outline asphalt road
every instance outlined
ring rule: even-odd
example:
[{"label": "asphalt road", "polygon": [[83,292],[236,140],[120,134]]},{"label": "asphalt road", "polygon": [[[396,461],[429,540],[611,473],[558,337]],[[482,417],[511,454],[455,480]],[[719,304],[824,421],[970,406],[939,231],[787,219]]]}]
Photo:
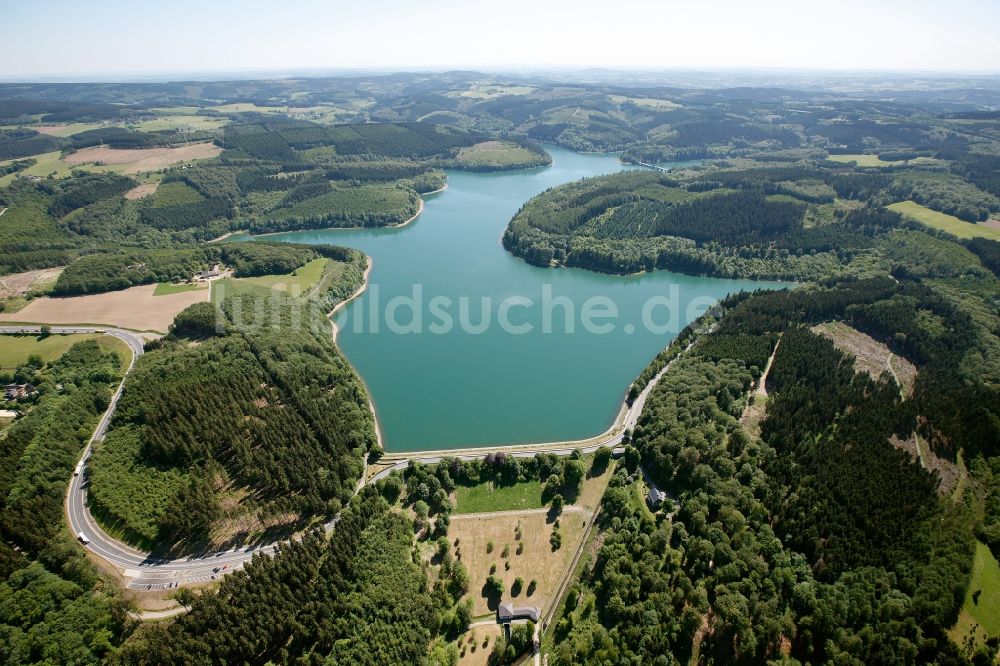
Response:
[{"label": "asphalt road", "polygon": [[[87,476],[86,465],[95,442],[103,441],[124,387],[124,377],[84,451],[76,469],[83,470],[71,478],[65,504],[67,523],[74,536],[85,535],[85,548],[122,571],[129,589],[144,590],[168,589],[182,585],[210,581],[242,568],[255,554],[272,554],[280,548],[280,543],[246,547],[179,558],[161,558],[131,547],[110,536],[96,524],[87,507]],[[520,447],[515,452],[506,446],[476,448],[474,453],[460,451],[429,455],[417,453],[404,457],[392,466],[359,483],[358,490],[366,483],[374,483],[396,470],[405,468],[411,460],[428,464],[436,463],[449,456],[464,460],[481,459],[489,450],[504,451],[515,457],[532,457],[539,453],[570,455],[576,448],[587,454],[602,446],[609,446],[617,456],[625,450],[621,445],[624,432],[634,428],[650,393],[657,382],[673,364],[672,360],[643,389],[613,428],[603,435],[576,446],[571,442]],[[51,326],[51,334],[102,333],[119,338],[128,344],[134,354],[125,375],[133,369],[136,360],[143,352],[144,341],[133,332],[113,328],[78,326],[65,327]],[[0,326],[0,333],[40,333],[40,326]],[[324,525],[327,532],[332,531],[339,518],[335,518]]]}]

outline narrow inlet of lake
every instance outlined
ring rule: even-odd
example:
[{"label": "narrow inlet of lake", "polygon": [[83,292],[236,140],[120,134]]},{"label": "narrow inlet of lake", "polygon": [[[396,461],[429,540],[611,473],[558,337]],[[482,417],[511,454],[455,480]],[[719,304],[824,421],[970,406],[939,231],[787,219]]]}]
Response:
[{"label": "narrow inlet of lake", "polygon": [[327,230],[286,233],[268,238],[293,242],[350,246],[366,253],[374,260],[368,291],[337,313],[338,345],[369,387],[388,452],[396,452],[577,439],[597,435],[612,423],[632,379],[708,304],[735,291],[774,287],[775,283],[695,277],[664,271],[628,277],[599,274],[579,269],[548,269],[531,266],[505,252],[499,241],[508,221],[528,199],[557,184],[625,169],[614,155],[580,154],[547,146],[555,162],[548,168],[494,173],[450,172],[446,191],[426,196],[424,212],[415,222],[398,229]]}]

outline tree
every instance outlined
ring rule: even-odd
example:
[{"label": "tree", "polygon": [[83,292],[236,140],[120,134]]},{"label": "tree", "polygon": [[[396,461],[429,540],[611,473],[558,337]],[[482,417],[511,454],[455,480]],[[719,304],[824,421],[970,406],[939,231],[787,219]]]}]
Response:
[{"label": "tree", "polygon": [[562,543],[561,535],[560,530],[554,529],[550,536],[550,544],[553,551],[557,550],[561,547]]},{"label": "tree", "polygon": [[179,589],[175,597],[178,603],[189,609],[197,598],[190,588],[185,587]]},{"label": "tree", "polygon": [[414,503],[413,507],[417,517],[423,520],[427,518],[429,513],[429,507],[426,501],[422,500],[418,500],[418,501]]},{"label": "tree", "polygon": [[435,520],[435,532],[443,538],[447,533],[450,526],[450,516],[446,513],[439,513]]},{"label": "tree", "polygon": [[437,541],[437,554],[441,559],[449,552],[450,548],[450,542],[446,536],[441,536]]},{"label": "tree", "polygon": [[566,462],[563,468],[563,474],[564,488],[570,496],[574,496],[580,491],[587,472],[585,463],[579,459],[574,459]]},{"label": "tree", "polygon": [[612,456],[612,450],[606,446],[600,446],[595,452],[592,465],[592,468],[595,474],[602,474],[609,464]]},{"label": "tree", "polygon": [[472,600],[468,598],[465,602],[458,604],[455,610],[455,628],[458,634],[466,633],[471,623],[472,613]]},{"label": "tree", "polygon": [[558,474],[553,473],[548,476],[543,489],[543,495],[549,497],[550,497],[560,492],[562,485],[562,480]]},{"label": "tree", "polygon": [[624,460],[625,468],[630,474],[635,472],[641,463],[639,450],[630,445],[625,447]]},{"label": "tree", "polygon": [[520,654],[529,648],[533,646],[535,627],[533,622],[529,621],[528,622],[516,625],[512,628],[510,642],[510,646],[514,648],[515,656]]},{"label": "tree", "polygon": [[511,592],[512,596],[516,596],[520,594],[524,586],[524,581],[522,577],[517,576],[514,581],[511,588]]},{"label": "tree", "polygon": [[502,579],[494,575],[489,575],[486,581],[486,589],[488,596],[499,598],[504,594],[505,586]]},{"label": "tree", "polygon": [[403,487],[403,483],[398,475],[392,474],[383,481],[380,485],[380,490],[382,494],[390,504],[395,504],[402,493]]},{"label": "tree", "polygon": [[469,576],[465,566],[460,560],[453,565],[450,586],[453,597],[459,598],[467,592],[469,588]]},{"label": "tree", "polygon": [[552,497],[551,504],[552,510],[558,515],[562,510],[564,502],[562,495],[557,494]]}]

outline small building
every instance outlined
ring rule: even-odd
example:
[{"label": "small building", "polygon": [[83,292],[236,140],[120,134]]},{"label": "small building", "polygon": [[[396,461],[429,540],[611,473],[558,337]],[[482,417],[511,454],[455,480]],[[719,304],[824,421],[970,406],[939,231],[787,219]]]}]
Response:
[{"label": "small building", "polygon": [[195,275],[195,280],[210,280],[219,277],[222,273],[220,264],[215,264],[210,269],[201,271]]},{"label": "small building", "polygon": [[0,419],[14,419],[18,416],[18,412],[14,410],[0,409]]},{"label": "small building", "polygon": [[500,603],[497,610],[498,621],[501,623],[506,623],[516,619],[529,619],[536,623],[540,616],[540,609],[535,606],[515,606],[512,602]]},{"label": "small building", "polygon": [[651,484],[647,495],[647,502],[651,510],[658,510],[663,504],[667,497],[666,493],[658,488],[654,485]]},{"label": "small building", "polygon": [[34,386],[29,383],[24,384],[9,384],[4,387],[4,396],[6,400],[17,400],[29,397],[37,392]]}]

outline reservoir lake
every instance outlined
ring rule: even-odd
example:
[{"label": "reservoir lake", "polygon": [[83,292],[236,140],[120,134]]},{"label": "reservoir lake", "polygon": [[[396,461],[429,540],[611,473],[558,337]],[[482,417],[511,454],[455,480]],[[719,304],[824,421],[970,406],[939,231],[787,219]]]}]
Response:
[{"label": "reservoir lake", "polygon": [[547,145],[554,163],[546,168],[488,173],[449,171],[447,190],[425,196],[424,212],[414,221],[400,228],[304,231],[268,236],[268,240],[349,246],[365,252],[373,261],[368,290],[337,312],[338,345],[369,388],[387,452],[398,452],[568,440],[595,436],[611,426],[630,383],[660,350],[714,301],[736,291],[786,286],[780,283],[698,277],[662,271],[633,276],[614,276],[578,269],[534,267],[506,252],[499,242],[509,220],[529,198],[559,184],[625,169],[615,155],[578,153]]}]

